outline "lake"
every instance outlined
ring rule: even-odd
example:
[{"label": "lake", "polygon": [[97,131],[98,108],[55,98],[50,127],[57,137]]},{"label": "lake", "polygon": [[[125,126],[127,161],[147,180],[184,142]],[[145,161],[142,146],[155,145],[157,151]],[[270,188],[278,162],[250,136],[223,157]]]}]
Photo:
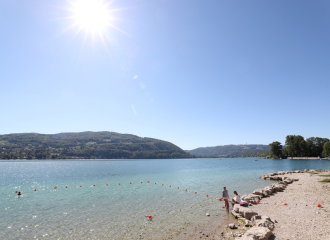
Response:
[{"label": "lake", "polygon": [[[200,226],[216,219],[221,223],[226,216],[225,210],[221,208],[225,203],[219,201],[224,185],[232,198],[234,189],[241,195],[251,193],[254,189],[268,186],[271,182],[259,179],[261,174],[279,171],[314,169],[330,169],[330,161],[324,160],[282,160],[247,158],[239,158],[221,159],[217,158],[207,159],[199,159],[130,160],[94,160],[88,161],[54,160],[22,160],[0,161],[0,239],[139,239],[141,234],[143,239],[161,239],[165,237],[170,237],[181,231],[188,231],[196,226]],[[24,194],[18,197],[15,191],[20,191]],[[206,212],[211,213],[210,217],[205,216]],[[148,221],[150,214],[153,221]]]}]

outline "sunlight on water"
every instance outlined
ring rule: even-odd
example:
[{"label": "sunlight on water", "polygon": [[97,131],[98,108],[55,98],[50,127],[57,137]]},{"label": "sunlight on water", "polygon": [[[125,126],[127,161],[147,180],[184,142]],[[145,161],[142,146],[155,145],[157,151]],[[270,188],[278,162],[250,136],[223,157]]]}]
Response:
[{"label": "sunlight on water", "polygon": [[[0,200],[2,204],[0,210],[0,239],[26,238],[31,239],[73,239],[137,239],[141,233],[143,238],[151,238],[155,239],[173,235],[184,228],[189,230],[195,226],[205,224],[211,220],[218,219],[219,224],[224,220],[225,214],[222,208],[223,202],[219,202],[223,186],[226,186],[230,194],[235,190],[241,195],[251,193],[254,189],[269,185],[269,181],[259,180],[260,174],[283,170],[309,169],[314,168],[324,169],[329,168],[330,161],[302,160],[270,160],[246,158],[244,159],[187,159],[155,160],[110,161],[0,161]],[[18,197],[15,191],[20,191],[24,194]],[[206,212],[211,214],[210,218],[205,217]],[[148,221],[148,215],[152,215],[152,221]]]}]

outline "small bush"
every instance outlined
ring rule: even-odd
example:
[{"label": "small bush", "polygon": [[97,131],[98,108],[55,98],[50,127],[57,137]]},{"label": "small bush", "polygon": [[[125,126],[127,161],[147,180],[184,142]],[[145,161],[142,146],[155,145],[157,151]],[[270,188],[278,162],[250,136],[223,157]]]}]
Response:
[{"label": "small bush", "polygon": [[330,182],[330,178],[327,178],[322,180],[319,182],[329,183]]}]

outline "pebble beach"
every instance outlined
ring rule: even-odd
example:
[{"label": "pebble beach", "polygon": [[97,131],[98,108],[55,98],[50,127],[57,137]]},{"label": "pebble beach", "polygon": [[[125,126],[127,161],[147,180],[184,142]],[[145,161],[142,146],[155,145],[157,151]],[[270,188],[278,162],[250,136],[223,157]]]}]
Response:
[{"label": "pebble beach", "polygon": [[[229,213],[225,223],[220,225],[215,222],[207,227],[200,228],[196,227],[196,230],[184,238],[180,235],[180,239],[212,239],[216,240],[225,239],[240,239],[244,240],[251,239],[258,239],[262,240],[273,239],[285,240],[298,239],[310,240],[321,239],[330,239],[330,206],[329,197],[330,183],[319,182],[326,178],[324,175],[329,175],[330,171],[321,171],[309,170],[306,172],[281,172],[279,176],[284,179],[294,179],[283,190],[275,192],[266,197],[260,197],[259,203],[249,204],[248,209],[251,212],[255,212],[255,216],[246,221],[247,225],[239,219],[235,219],[233,215]],[[259,230],[267,230],[267,234],[258,233]],[[235,224],[234,230],[229,228],[229,224]],[[265,180],[274,185],[275,181]],[[230,205],[230,210],[235,214],[234,209],[237,205],[233,209]],[[262,219],[268,219],[263,222]],[[257,220],[258,216],[260,220]]]}]

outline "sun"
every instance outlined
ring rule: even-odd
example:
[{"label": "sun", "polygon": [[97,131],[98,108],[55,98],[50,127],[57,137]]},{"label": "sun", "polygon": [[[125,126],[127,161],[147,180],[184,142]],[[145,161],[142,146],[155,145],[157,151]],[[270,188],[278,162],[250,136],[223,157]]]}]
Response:
[{"label": "sun", "polygon": [[108,8],[108,4],[107,4],[102,0],[77,0],[72,2],[72,18],[74,21],[74,25],[78,26],[80,30],[85,30],[86,32],[97,33],[101,34],[106,31],[109,26],[111,26],[111,12]]}]

